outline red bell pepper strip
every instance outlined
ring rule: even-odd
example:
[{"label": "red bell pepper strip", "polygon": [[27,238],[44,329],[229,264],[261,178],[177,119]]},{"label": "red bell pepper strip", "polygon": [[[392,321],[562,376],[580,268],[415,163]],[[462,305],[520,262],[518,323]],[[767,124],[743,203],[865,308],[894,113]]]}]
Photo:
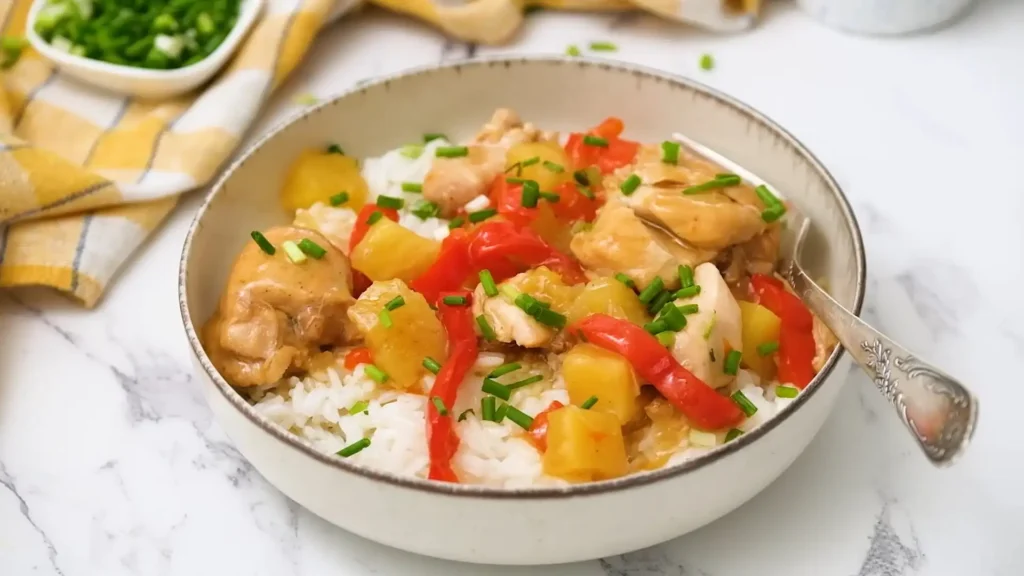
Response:
[{"label": "red bell pepper strip", "polygon": [[370,228],[369,219],[374,212],[379,212],[385,217],[397,223],[399,219],[397,210],[390,208],[385,208],[372,204],[365,204],[359,212],[350,237],[349,247],[350,253],[363,238]]},{"label": "red bell pepper strip", "polygon": [[546,437],[548,425],[548,414],[565,406],[560,401],[553,401],[547,408],[535,417],[528,431],[530,437],[540,452],[546,451]]},{"label": "red bell pepper strip", "polygon": [[350,371],[360,364],[370,364],[373,362],[371,353],[369,349],[365,347],[359,347],[351,350],[344,358],[344,367]]},{"label": "red bell pepper strip", "polygon": [[596,218],[596,212],[604,203],[604,196],[598,195],[593,198],[589,198],[579,191],[578,185],[574,182],[565,182],[552,191],[559,196],[559,201],[550,205],[557,218],[565,221],[572,222],[581,220],[591,222]]},{"label": "red bell pepper strip", "polygon": [[751,278],[751,287],[759,303],[769,309],[780,318],[781,324],[777,357],[779,382],[792,384],[802,389],[808,385],[816,375],[812,362],[816,352],[816,347],[813,335],[813,318],[809,310],[797,296],[787,290],[781,281],[773,277],[755,273]]},{"label": "red bell pepper strip", "polygon": [[[549,206],[557,219],[569,223],[580,220],[591,221],[595,219],[597,210],[603,205],[604,199],[598,196],[589,198],[579,191],[578,186],[575,182],[569,181],[545,192],[556,194],[559,198],[557,202],[539,201],[538,206],[543,204]],[[539,207],[530,208],[522,205],[522,185],[507,182],[504,173],[495,180],[490,189],[489,196],[492,203],[504,218],[520,227],[528,226],[539,217]]]},{"label": "red bell pepper strip", "polygon": [[[477,338],[470,303],[473,295],[467,291],[442,293],[438,302],[438,310],[442,324],[446,328],[449,352],[448,360],[443,364],[435,379],[427,406],[427,433],[430,462],[428,475],[430,479],[457,483],[459,479],[451,467],[451,461],[459,445],[459,440],[454,430],[454,408],[458,390],[463,380],[474,364],[478,354]],[[467,304],[459,306],[447,305],[443,301],[443,296],[461,296],[466,298]],[[435,397],[440,399],[448,413],[442,416],[433,401]]]},{"label": "red bell pepper strip", "polygon": [[622,139],[618,136],[623,132],[623,122],[617,118],[611,117],[587,133],[607,140],[607,146],[599,146],[588,144],[584,141],[585,134],[576,133],[570,134],[566,143],[565,149],[576,168],[585,168],[591,166],[597,166],[603,174],[607,174],[622,166],[629,164],[634,160],[639,149],[639,142]]},{"label": "red bell pepper strip", "polygon": [[569,328],[570,333],[580,332],[589,343],[626,357],[643,380],[655,386],[662,395],[687,417],[696,427],[706,430],[715,430],[733,426],[745,419],[743,412],[731,399],[718,393],[680,364],[660,342],[642,328],[628,321],[601,314],[593,314],[579,321]]},{"label": "red bell pepper strip", "polygon": [[469,245],[470,237],[467,231],[460,229],[451,231],[443,242],[437,259],[423,274],[411,282],[410,287],[424,296],[429,303],[437,302],[441,292],[462,288],[466,280],[475,272],[469,257]]}]

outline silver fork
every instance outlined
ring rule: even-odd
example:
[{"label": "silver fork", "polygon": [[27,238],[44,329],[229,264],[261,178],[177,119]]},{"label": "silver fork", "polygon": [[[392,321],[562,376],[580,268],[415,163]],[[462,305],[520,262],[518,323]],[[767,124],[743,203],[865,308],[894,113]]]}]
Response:
[{"label": "silver fork", "polygon": [[[787,212],[787,228],[794,234],[785,234],[782,242],[780,271],[804,302],[830,329],[863,370],[870,376],[878,389],[886,398],[925,454],[934,465],[942,467],[950,465],[964,452],[973,435],[978,416],[978,400],[965,386],[937,367],[920,359],[846,309],[815,283],[799,263],[805,238],[812,222],[792,205]],[[763,181],[720,154],[681,134],[672,137],[695,152],[756,185]],[[673,235],[667,228],[656,223],[644,221],[665,233]]]}]

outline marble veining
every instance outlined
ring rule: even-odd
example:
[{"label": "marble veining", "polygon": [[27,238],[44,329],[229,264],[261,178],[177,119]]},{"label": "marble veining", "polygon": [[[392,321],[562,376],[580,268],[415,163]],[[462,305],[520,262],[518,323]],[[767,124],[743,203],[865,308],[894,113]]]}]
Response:
[{"label": "marble veining", "polygon": [[[214,421],[194,379],[177,309],[176,274],[182,241],[201,194],[190,196],[127,268],[100,307],[88,313],[52,294],[28,290],[0,294],[0,576],[123,576],[349,576],[413,574],[427,576],[1007,576],[1023,574],[1024,448],[1015,429],[1024,390],[1007,372],[1024,353],[1024,312],[1018,289],[1024,282],[1018,219],[1024,208],[1024,190],[1013,181],[989,181],[979,189],[979,178],[1024,156],[1023,75],[1009,74],[1023,49],[1024,3],[984,2],[955,26],[932,35],[896,40],[853,37],[819,26],[788,3],[770,3],[764,24],[744,35],[715,36],[638,14],[577,15],[542,11],[529,15],[516,44],[497,48],[454,42],[410,20],[369,9],[324,30],[311,55],[274,99],[252,138],[297,109],[296,94],[330,95],[371,78],[409,67],[485,55],[553,53],[596,40],[616,42],[619,52],[598,54],[688,75],[746,101],[786,127],[826,164],[849,195],[863,229],[868,257],[868,286],[863,315],[869,322],[972,386],[983,404],[978,432],[968,455],[950,470],[930,468],[865,374],[853,369],[834,413],[807,450],[777,482],[739,510],[692,534],[647,550],[568,566],[533,568],[483,567],[439,561],[395,551],[339,530],[286,499],[253,470]],[[697,66],[701,53],[714,54],[717,68],[708,74]],[[991,196],[992,202],[964,201],[966,193]]]}]

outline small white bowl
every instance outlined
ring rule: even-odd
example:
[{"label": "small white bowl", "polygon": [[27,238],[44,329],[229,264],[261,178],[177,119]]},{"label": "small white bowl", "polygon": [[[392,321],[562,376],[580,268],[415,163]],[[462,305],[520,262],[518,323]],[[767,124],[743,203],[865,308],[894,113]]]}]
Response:
[{"label": "small white bowl", "polygon": [[184,93],[208,81],[227,61],[236,50],[256,20],[262,8],[263,0],[241,0],[237,23],[217,49],[204,59],[186,67],[168,70],[157,70],[113,64],[67,53],[53,47],[35,32],[35,22],[40,11],[47,4],[47,0],[35,0],[30,9],[26,25],[27,37],[33,48],[65,73],[81,81],[116,92],[148,98],[164,98]]}]

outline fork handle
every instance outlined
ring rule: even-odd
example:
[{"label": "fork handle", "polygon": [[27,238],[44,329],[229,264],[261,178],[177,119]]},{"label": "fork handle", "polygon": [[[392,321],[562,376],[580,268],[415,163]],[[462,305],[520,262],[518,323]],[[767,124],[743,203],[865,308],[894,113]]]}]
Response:
[{"label": "fork handle", "polygon": [[879,391],[884,395],[931,462],[937,466],[948,466],[965,450],[973,434],[978,414],[978,400],[959,382],[935,366],[921,360],[844,308],[815,283],[800,266],[791,262],[782,268],[795,291],[815,314],[830,328],[840,342],[872,379]]}]

